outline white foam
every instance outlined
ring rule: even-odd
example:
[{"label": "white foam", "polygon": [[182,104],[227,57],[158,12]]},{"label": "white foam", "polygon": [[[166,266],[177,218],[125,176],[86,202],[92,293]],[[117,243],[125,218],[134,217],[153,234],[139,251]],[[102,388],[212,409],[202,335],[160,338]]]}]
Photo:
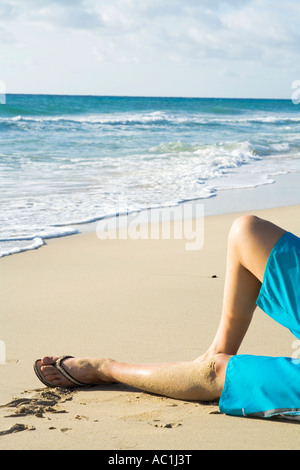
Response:
[{"label": "white foam", "polygon": [[31,250],[39,248],[45,244],[44,240],[40,238],[37,237],[32,240],[28,241],[18,241],[14,240],[6,241],[0,241],[0,258],[6,256]]},{"label": "white foam", "polygon": [[0,121],[15,122],[35,122],[40,123],[55,122],[53,123],[64,122],[84,123],[93,124],[121,125],[132,124],[144,124],[165,121],[170,121],[178,122],[176,118],[169,114],[158,111],[140,114],[138,113],[120,113],[102,114],[74,115],[52,116],[23,116],[19,115],[14,117],[1,117]]},{"label": "white foam", "polygon": [[[272,155],[263,161],[249,141],[231,141],[208,145],[190,144],[178,141],[152,147],[143,154],[131,155],[127,158],[122,156],[110,158],[84,159],[78,156],[69,164],[63,164],[59,158],[56,163],[35,160],[27,167],[30,171],[28,178],[17,177],[17,172],[7,173],[4,180],[2,205],[0,207],[0,218],[2,222],[0,229],[0,241],[4,247],[0,249],[1,254],[9,252],[7,242],[21,244],[23,249],[30,247],[33,239],[45,240],[49,238],[69,235],[76,232],[66,226],[93,222],[105,217],[119,213],[139,211],[147,208],[173,206],[185,201],[215,197],[217,191],[223,189],[246,188],[273,183],[275,175],[288,171],[293,171],[299,160],[282,159]],[[26,175],[26,166],[22,165],[21,170]],[[41,175],[47,175],[45,185]]]},{"label": "white foam", "polygon": [[300,117],[293,114],[287,115],[272,115],[268,116],[264,114],[256,114],[240,117],[235,116],[221,117],[214,115],[198,114],[185,116],[180,114],[174,114],[161,111],[156,111],[152,112],[137,113],[131,112],[103,114],[99,113],[98,114],[76,115],[75,114],[55,116],[24,116],[20,115],[12,117],[1,117],[0,121],[15,122],[32,122],[43,123],[52,122],[57,123],[61,122],[64,123],[69,122],[80,123],[109,125],[146,124],[160,123],[181,124],[197,124],[201,125],[218,124],[245,124],[249,123],[264,124],[278,124],[285,125],[289,123],[295,124],[300,123]]},{"label": "white foam", "polygon": [[[139,211],[155,207],[175,206],[184,201],[213,198],[220,189],[247,188],[273,183],[276,175],[299,170],[299,156],[300,142],[298,128],[300,117],[290,114],[275,115],[258,112],[240,115],[223,115],[199,113],[170,108],[168,112],[139,110],[80,114],[65,114],[58,116],[28,116],[0,117],[0,124],[8,122],[8,142],[16,128],[16,146],[3,146],[3,156],[0,160],[1,173],[0,180],[1,194],[0,217],[0,255],[32,249],[49,238],[74,234],[67,226],[93,222],[119,213]],[[45,145],[40,148],[38,144],[41,134]],[[292,131],[285,130],[289,125],[294,127]]]},{"label": "white foam", "polygon": [[[56,229],[40,230],[38,234],[5,238],[0,238],[0,257],[8,256],[9,255],[19,253],[26,251],[37,249],[45,245],[45,240],[55,238],[71,235],[80,233],[77,229],[68,229]],[[28,229],[28,227],[24,227],[25,230]]]}]

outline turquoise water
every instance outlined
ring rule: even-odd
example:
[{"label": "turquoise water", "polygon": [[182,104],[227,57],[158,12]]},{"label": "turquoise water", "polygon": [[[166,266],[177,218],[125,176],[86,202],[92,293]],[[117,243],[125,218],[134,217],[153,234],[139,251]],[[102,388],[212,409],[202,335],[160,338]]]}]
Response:
[{"label": "turquoise water", "polygon": [[121,212],[157,207],[175,206],[184,201],[215,197],[221,189],[253,187],[274,182],[276,175],[300,171],[300,107],[287,100],[205,99],[30,95],[7,95],[6,104],[0,105],[0,256],[39,246],[48,238],[74,233],[72,225],[95,220]]}]

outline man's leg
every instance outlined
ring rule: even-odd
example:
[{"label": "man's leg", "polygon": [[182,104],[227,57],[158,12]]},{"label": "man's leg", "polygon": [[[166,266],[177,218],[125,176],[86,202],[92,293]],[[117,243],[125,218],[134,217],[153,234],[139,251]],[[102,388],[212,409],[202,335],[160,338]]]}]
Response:
[{"label": "man's leg", "polygon": [[[87,359],[67,359],[64,365],[73,376],[78,380],[88,384],[93,383],[121,382],[148,392],[188,400],[199,400],[207,401],[219,398],[223,389],[227,364],[230,357],[236,353],[247,330],[251,320],[269,254],[275,244],[285,231],[269,222],[250,216],[245,216],[238,219],[233,225],[229,235],[227,268],[222,315],[220,325],[212,345],[206,355],[192,362],[153,364],[130,364],[109,360]],[[72,386],[52,365],[57,359],[53,357],[45,357],[38,366],[45,379],[57,386]]]},{"label": "man's leg", "polygon": [[[209,401],[218,399],[221,395],[223,388],[227,363],[230,357],[225,355],[218,355],[200,363],[193,362],[178,362],[154,364],[131,364],[107,359],[101,360],[89,358],[85,359],[69,358],[63,362],[63,367],[76,379],[86,384],[97,383],[107,383],[116,382],[125,384],[147,392],[179,399],[190,400]],[[44,357],[38,366],[43,377],[54,386],[61,387],[70,387],[73,385],[52,365],[58,357]]]},{"label": "man's leg", "polygon": [[128,364],[115,362],[111,365],[110,374],[117,382],[121,382],[145,391],[174,398],[188,400],[210,401],[220,398],[223,388],[227,363],[231,356],[218,355],[200,363],[194,362],[182,362],[162,364]]},{"label": "man's leg", "polygon": [[220,353],[235,355],[238,350],[251,321],[256,306],[256,302],[263,278],[264,272],[269,255],[273,247],[285,231],[279,227],[267,221],[254,216],[242,216],[234,222],[230,231],[228,242],[227,264],[222,313],[220,323],[215,338],[206,354],[196,359],[197,362]]}]

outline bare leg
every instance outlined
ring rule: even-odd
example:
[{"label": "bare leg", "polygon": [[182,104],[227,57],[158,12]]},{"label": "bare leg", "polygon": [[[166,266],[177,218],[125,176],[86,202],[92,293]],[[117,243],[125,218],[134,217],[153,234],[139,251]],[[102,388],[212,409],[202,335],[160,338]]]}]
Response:
[{"label": "bare leg", "polygon": [[118,381],[145,391],[178,399],[208,401],[218,399],[221,395],[223,389],[226,367],[230,356],[222,355],[211,358],[201,363],[191,362],[184,362],[155,365],[151,364],[128,364],[115,362],[111,366],[110,374]]},{"label": "bare leg", "polygon": [[[275,244],[285,231],[271,223],[253,216],[245,216],[238,219],[233,225],[229,236],[227,268],[222,315],[218,331],[208,352],[203,356],[192,362],[188,362],[153,364],[128,364],[111,360],[85,359],[67,359],[64,364],[73,377],[87,384],[96,383],[121,382],[148,392],[186,400],[213,400],[219,398],[223,388],[227,364],[231,356],[237,353],[238,349],[251,321],[268,257]],[[67,387],[72,386],[52,365],[57,358],[51,357],[45,357],[41,362],[39,366],[41,372],[47,380],[56,386]]]},{"label": "bare leg", "polygon": [[[76,379],[88,384],[93,383],[103,383],[120,382],[147,392],[179,399],[207,401],[218,399],[222,393],[227,363],[231,356],[219,355],[201,363],[189,362],[178,362],[154,364],[129,364],[108,359],[103,360],[93,359],[78,359],[72,358],[64,361],[64,366]],[[51,365],[56,361],[57,357],[46,357],[41,360],[40,370],[46,380],[59,387],[69,387],[73,385]]]},{"label": "bare leg", "polygon": [[222,313],[220,323],[215,338],[206,354],[196,359],[197,362],[220,353],[232,355],[236,354],[247,330],[251,321],[256,305],[256,301],[262,282],[265,268],[270,252],[280,237],[285,233],[283,229],[267,221],[254,216],[242,216],[233,223],[229,236],[228,245],[227,264]]}]

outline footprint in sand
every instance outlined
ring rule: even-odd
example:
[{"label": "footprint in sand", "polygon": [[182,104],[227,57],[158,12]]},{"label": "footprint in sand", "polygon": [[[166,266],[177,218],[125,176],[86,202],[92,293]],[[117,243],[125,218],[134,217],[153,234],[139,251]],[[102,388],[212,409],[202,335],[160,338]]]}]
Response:
[{"label": "footprint in sand", "polygon": [[26,430],[30,430],[31,431],[37,429],[33,426],[30,426],[23,424],[16,423],[7,430],[1,431],[0,432],[0,436],[1,436],[18,432]]},{"label": "footprint in sand", "polygon": [[43,414],[47,412],[54,413],[66,413],[67,411],[58,405],[72,399],[72,392],[60,391],[55,392],[46,390],[42,390],[35,394],[30,398],[17,398],[6,404],[0,406],[0,408],[14,408],[14,413],[4,416],[6,418],[19,416],[34,415],[37,417],[43,417]]},{"label": "footprint in sand", "polygon": [[150,424],[157,428],[176,428],[183,425],[182,424],[182,423],[177,422],[171,423],[158,422],[161,420],[154,420],[155,424],[151,423],[148,424]]}]

